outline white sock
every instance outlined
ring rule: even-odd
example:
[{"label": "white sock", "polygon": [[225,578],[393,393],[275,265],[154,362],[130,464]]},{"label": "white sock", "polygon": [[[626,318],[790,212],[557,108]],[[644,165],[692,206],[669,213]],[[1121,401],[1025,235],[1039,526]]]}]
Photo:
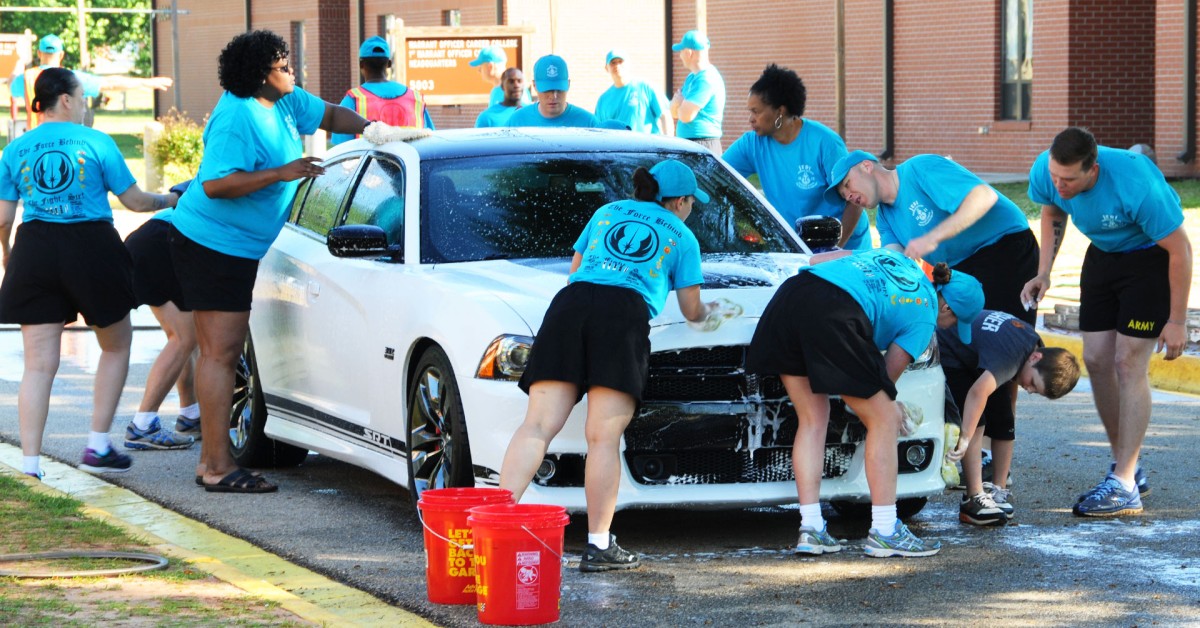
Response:
[{"label": "white sock", "polygon": [[136,412],[132,422],[138,429],[143,430],[149,428],[152,422],[157,416],[157,412]]},{"label": "white sock", "polygon": [[99,455],[103,455],[107,453],[111,450],[111,446],[108,433],[90,431],[88,435],[88,443],[87,447]]},{"label": "white sock", "polygon": [[588,543],[595,546],[598,549],[602,551],[609,548],[610,540],[610,536],[609,532],[605,532],[601,533],[588,533]]},{"label": "white sock", "polygon": [[825,521],[822,516],[819,502],[810,504],[801,504],[799,508],[802,519],[801,522],[801,527],[807,527],[817,531],[822,531],[825,527]]},{"label": "white sock", "polygon": [[40,456],[34,455],[36,456],[23,456],[22,469],[23,473],[36,475],[40,473]]},{"label": "white sock", "polygon": [[1136,482],[1131,483],[1127,482],[1122,478],[1113,473],[1108,476],[1116,480],[1117,480],[1124,490],[1128,492],[1136,490]]},{"label": "white sock", "polygon": [[896,506],[894,503],[889,505],[883,506],[872,505],[871,509],[872,519],[872,527],[880,536],[891,536],[895,531],[897,520],[897,513]]},{"label": "white sock", "polygon": [[180,415],[189,419],[198,419],[200,416],[200,409],[198,403],[193,403],[193,404],[186,406],[180,408]]}]

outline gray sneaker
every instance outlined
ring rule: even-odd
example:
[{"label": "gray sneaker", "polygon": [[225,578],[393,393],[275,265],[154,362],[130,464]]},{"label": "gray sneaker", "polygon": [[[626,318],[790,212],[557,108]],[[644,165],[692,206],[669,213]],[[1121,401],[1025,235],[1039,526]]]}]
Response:
[{"label": "gray sneaker", "polygon": [[884,536],[872,528],[869,533],[867,541],[864,545],[864,551],[868,556],[877,557],[889,557],[893,556],[912,557],[924,557],[936,555],[940,550],[940,541],[925,541],[915,536],[901,521],[897,520],[894,531],[891,535]]},{"label": "gray sneaker", "polygon": [[132,421],[126,428],[124,446],[129,449],[148,450],[165,450],[188,449],[193,445],[194,439],[190,436],[185,436],[174,433],[162,426],[160,419],[156,416],[148,427],[140,430]]},{"label": "gray sneaker", "polygon": [[191,436],[196,441],[201,441],[201,423],[199,418],[192,419],[179,415],[176,420],[175,425],[175,432],[180,435],[185,436]]},{"label": "gray sneaker", "polygon": [[985,492],[969,497],[965,496],[960,504],[960,522],[981,526],[989,526],[1004,525],[1007,521],[1006,515],[993,500],[989,493]]},{"label": "gray sneaker", "polygon": [[828,532],[826,527],[818,531],[811,527],[803,527],[799,528],[799,539],[793,553],[818,555],[826,553],[833,553],[841,551],[844,547],[845,541],[834,538]]},{"label": "gray sneaker", "polygon": [[1011,520],[1014,515],[1014,509],[1011,502],[1012,492],[1005,488],[1000,488],[989,482],[983,482],[983,491],[989,495],[1000,510],[1004,512],[1006,519]]},{"label": "gray sneaker", "polygon": [[614,570],[632,569],[640,566],[640,561],[637,554],[623,549],[616,542],[616,536],[609,534],[609,548],[600,551],[595,545],[589,543],[583,553],[579,568],[581,572],[596,572]]}]

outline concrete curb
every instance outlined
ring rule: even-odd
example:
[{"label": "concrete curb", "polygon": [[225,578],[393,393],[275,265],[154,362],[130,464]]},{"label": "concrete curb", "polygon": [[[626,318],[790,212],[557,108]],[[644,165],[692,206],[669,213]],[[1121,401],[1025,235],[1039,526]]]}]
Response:
[{"label": "concrete curb", "polygon": [[[1149,370],[1151,386],[1156,389],[1200,395],[1200,357],[1186,354],[1172,361],[1165,361],[1160,354],[1154,354],[1151,359]],[[1054,332],[1041,328],[1038,331],[1046,345],[1068,349],[1078,357],[1082,367],[1082,337]]]},{"label": "concrete curb", "polygon": [[85,515],[110,523],[149,543],[155,552],[196,565],[200,569],[259,598],[271,601],[305,620],[328,626],[430,627],[435,625],[416,615],[390,605],[366,593],[341,584],[314,572],[286,561],[247,542],[228,535],[148,501],[130,491],[113,485],[68,465],[43,457],[45,477],[41,483],[20,473],[21,450],[0,442],[0,472],[24,479],[35,490],[51,494],[64,495],[83,502]]}]

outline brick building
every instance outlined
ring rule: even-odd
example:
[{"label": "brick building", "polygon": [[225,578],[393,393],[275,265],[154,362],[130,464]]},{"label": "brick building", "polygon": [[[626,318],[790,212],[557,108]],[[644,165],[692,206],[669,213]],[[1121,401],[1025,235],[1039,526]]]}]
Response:
[{"label": "brick building", "polygon": [[[727,79],[725,145],[747,130],[744,96],[765,65],[772,62],[797,70],[808,86],[808,116],[840,129],[850,147],[891,154],[898,162],[918,153],[943,153],[979,172],[1022,172],[1058,131],[1069,125],[1087,125],[1107,146],[1152,145],[1167,176],[1196,176],[1196,0],[838,0],[802,2],[775,0],[708,0],[704,3],[713,62]],[[617,46],[633,57],[639,75],[670,92],[680,86],[686,73],[668,47],[696,24],[696,0],[447,0],[178,0],[191,14],[181,18],[181,93],[185,111],[198,118],[211,109],[219,94],[215,58],[226,41],[247,28],[268,28],[284,35],[303,58],[305,88],[335,103],[357,77],[355,50],[360,39],[381,33],[383,18],[391,14],[411,26],[439,26],[456,19],[461,26],[532,25],[528,63],[553,49],[572,65],[572,102],[590,109],[609,82],[602,68],[604,51]],[[481,107],[464,105],[431,110],[439,129],[471,125]],[[156,25],[158,74],[170,74],[170,23],[162,19]],[[174,98],[169,92],[159,96],[159,108],[168,107]]]}]

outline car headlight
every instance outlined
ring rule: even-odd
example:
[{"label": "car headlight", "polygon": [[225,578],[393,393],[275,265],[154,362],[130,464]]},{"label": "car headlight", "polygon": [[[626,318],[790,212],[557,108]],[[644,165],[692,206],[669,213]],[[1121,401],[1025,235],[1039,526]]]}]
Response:
[{"label": "car headlight", "polygon": [[481,359],[475,376],[482,379],[505,380],[514,381],[519,379],[525,370],[529,355],[534,339],[528,336],[512,335],[502,335],[490,342]]},{"label": "car headlight", "polygon": [[940,366],[940,354],[935,333],[929,344],[922,354],[915,359],[913,363],[908,366],[906,370],[912,371],[933,368]]}]

